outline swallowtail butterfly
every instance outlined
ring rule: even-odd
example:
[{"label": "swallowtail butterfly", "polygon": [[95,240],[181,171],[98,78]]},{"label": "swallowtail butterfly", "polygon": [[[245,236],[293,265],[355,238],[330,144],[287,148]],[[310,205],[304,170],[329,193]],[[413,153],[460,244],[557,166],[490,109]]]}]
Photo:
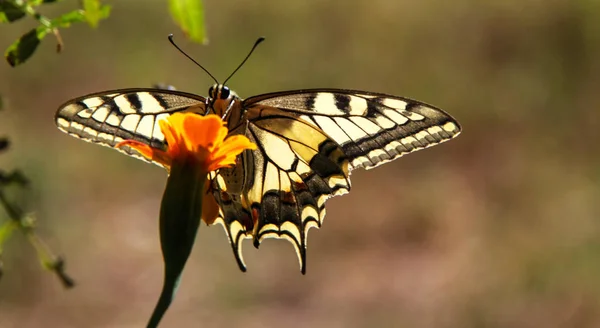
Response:
[{"label": "swallowtail butterfly", "polygon": [[[462,131],[459,123],[443,110],[415,100],[386,94],[344,89],[311,89],[270,93],[242,99],[225,84],[229,78],[222,84],[217,83],[209,88],[207,97],[169,89],[135,88],[98,92],[73,99],[60,106],[54,118],[59,129],[75,137],[115,149],[115,144],[127,139],[137,140],[156,148],[165,149],[166,145],[157,122],[176,112],[190,112],[199,114],[216,113],[226,121],[231,134],[243,134],[259,147],[255,150],[247,150],[239,156],[236,166],[211,173],[211,188],[220,210],[217,222],[222,224],[228,237],[238,264],[242,271],[246,270],[241,249],[242,240],[251,237],[256,248],[265,237],[285,238],[293,244],[298,256],[302,273],[306,272],[306,255],[307,233],[311,227],[321,227],[325,213],[325,201],[331,197],[344,194],[350,191],[350,171],[361,168],[370,169],[409,153],[435,145],[456,137]],[[135,150],[127,148],[118,150],[135,157],[143,159]],[[238,70],[250,55],[251,51],[234,73]]]}]

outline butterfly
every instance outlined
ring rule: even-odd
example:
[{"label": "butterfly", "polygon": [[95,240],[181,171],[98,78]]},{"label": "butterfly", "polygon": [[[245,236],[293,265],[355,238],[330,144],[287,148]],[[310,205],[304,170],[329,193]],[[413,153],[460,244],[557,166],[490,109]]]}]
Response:
[{"label": "butterfly", "polygon": [[131,148],[115,148],[116,144],[124,140],[136,140],[160,149],[166,149],[166,144],[157,122],[176,112],[188,112],[204,115],[211,113],[221,116],[227,124],[230,135],[243,134],[257,145],[257,149],[244,151],[238,158],[235,166],[210,173],[210,189],[219,207],[219,214],[215,223],[222,224],[232,247],[239,269],[246,271],[241,248],[243,239],[250,238],[257,249],[263,239],[272,237],[287,239],[294,245],[302,273],[306,273],[306,250],[308,230],[313,227],[321,228],[325,214],[325,201],[331,197],[345,194],[351,190],[350,172],[358,168],[371,169],[409,153],[435,145],[456,137],[461,131],[461,125],[443,110],[419,101],[387,94],[345,89],[312,89],[275,92],[242,99],[224,83],[216,83],[209,88],[207,97],[171,89],[137,88],[98,92],[73,99],[60,106],[55,116],[55,122],[60,130],[83,140],[112,148],[141,159],[147,160]]}]

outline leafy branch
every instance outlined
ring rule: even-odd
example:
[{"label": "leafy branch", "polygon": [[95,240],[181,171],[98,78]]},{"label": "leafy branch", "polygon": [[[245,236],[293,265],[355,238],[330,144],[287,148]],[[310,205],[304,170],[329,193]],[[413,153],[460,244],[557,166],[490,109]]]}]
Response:
[{"label": "leafy branch", "polygon": [[201,0],[169,0],[169,9],[172,17],[189,39],[195,42],[205,44],[208,42],[205,30],[204,13],[203,5]]},{"label": "leafy branch", "polygon": [[[101,20],[107,18],[110,14],[111,7],[101,3],[101,0],[80,0],[81,8],[66,13],[56,18],[51,19],[39,13],[37,8],[45,4],[55,3],[62,0],[0,0],[0,23],[13,23],[25,17],[29,17],[37,21],[38,26],[24,34],[7,48],[4,55],[8,63],[13,67],[22,64],[31,57],[43,39],[50,34],[54,35],[57,43],[56,50],[59,54],[65,45],[58,29],[70,27],[74,23],[86,22],[91,28],[96,28]],[[204,24],[204,12],[201,0],[168,0],[169,8],[172,17],[186,35],[193,41],[201,43],[207,42]]]},{"label": "leafy branch", "polygon": [[[7,195],[7,188],[14,186],[20,188],[27,188],[30,182],[22,172],[15,170],[9,173],[0,168],[0,205],[9,219],[4,222],[0,222],[0,277],[3,275],[1,258],[4,245],[17,229],[22,232],[30,242],[34,248],[43,267],[54,272],[59,278],[64,286],[69,288],[74,286],[74,281],[64,272],[64,261],[61,257],[55,256],[49,248],[35,232],[35,217],[33,214],[24,212],[18,205],[10,201]],[[0,140],[0,152],[6,151],[10,144],[8,138],[2,137]],[[0,107],[2,104],[0,97]]]},{"label": "leafy branch", "polygon": [[57,52],[59,52],[64,48],[64,44],[58,28],[68,28],[72,24],[80,22],[86,22],[93,28],[97,27],[98,23],[101,19],[107,18],[110,12],[110,7],[107,5],[102,5],[99,0],[82,0],[81,3],[82,8],[71,11],[53,19],[47,17],[39,13],[37,8],[44,4],[59,2],[61,0],[0,0],[0,23],[13,23],[25,17],[29,17],[35,20],[39,25],[23,35],[9,46],[5,53],[5,57],[9,64],[14,67],[23,63],[31,57],[45,36],[52,33],[55,37],[57,42]]}]

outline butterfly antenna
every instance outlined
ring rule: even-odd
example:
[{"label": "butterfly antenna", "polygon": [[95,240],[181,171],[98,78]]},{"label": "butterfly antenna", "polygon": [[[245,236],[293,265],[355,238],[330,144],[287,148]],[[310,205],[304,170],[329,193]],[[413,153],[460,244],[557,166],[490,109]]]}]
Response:
[{"label": "butterfly antenna", "polygon": [[196,61],[192,58],[186,53],[174,42],[173,38],[173,34],[170,34],[168,37],[169,40],[172,45],[179,51],[203,70],[204,71],[214,80],[216,84],[220,84],[219,83],[215,77],[206,69]]},{"label": "butterfly antenna", "polygon": [[259,37],[256,41],[248,54],[235,70],[227,77],[223,83],[224,86],[228,80],[241,68],[251,55],[255,49],[259,44],[265,40],[265,38],[263,37]]}]

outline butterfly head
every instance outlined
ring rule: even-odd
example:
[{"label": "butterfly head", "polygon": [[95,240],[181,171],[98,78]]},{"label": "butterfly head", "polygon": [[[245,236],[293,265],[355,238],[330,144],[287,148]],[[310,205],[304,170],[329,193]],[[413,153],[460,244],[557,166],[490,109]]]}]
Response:
[{"label": "butterfly head", "polygon": [[233,99],[237,97],[237,94],[231,90],[230,89],[230,88],[222,84],[213,84],[209,89],[208,94],[211,101],[212,102],[218,101],[219,100],[228,102]]},{"label": "butterfly head", "polygon": [[209,88],[207,101],[212,111],[216,114],[220,116],[225,119],[235,104],[240,102],[240,100],[236,93],[224,84],[214,84]]}]

